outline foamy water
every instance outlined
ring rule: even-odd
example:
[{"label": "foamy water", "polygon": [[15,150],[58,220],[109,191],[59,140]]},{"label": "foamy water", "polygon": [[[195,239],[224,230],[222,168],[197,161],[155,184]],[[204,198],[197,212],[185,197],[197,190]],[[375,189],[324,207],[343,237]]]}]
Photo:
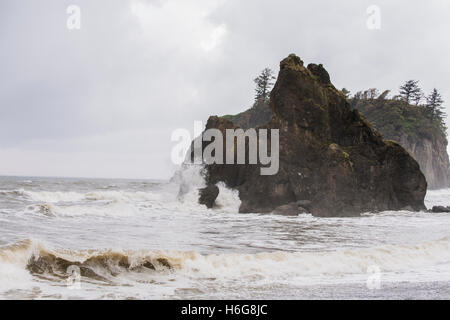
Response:
[{"label": "foamy water", "polygon": [[[197,167],[179,172],[170,182],[113,180],[12,178],[0,177],[0,298],[39,299],[115,299],[246,298],[251,299],[346,298],[450,298],[450,214],[415,213],[406,211],[366,214],[358,218],[316,218],[306,214],[293,217],[238,213],[240,201],[237,193],[220,184],[219,208],[207,209],[197,203],[197,189],[204,183]],[[427,194],[426,205],[450,205],[450,189],[432,191]],[[375,271],[380,284],[375,288],[367,285]],[[69,277],[73,268],[80,273],[79,282],[71,282]]]}]

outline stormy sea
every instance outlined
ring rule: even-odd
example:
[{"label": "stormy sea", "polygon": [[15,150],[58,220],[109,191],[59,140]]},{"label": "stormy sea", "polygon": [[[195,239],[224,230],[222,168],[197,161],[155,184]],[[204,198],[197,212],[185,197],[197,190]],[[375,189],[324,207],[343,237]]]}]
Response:
[{"label": "stormy sea", "polygon": [[[238,213],[240,201],[237,193],[221,185],[217,208],[209,209],[198,204],[198,189],[203,183],[200,167],[190,167],[177,173],[170,181],[0,177],[0,299],[450,299],[450,214],[406,211],[371,213],[352,218],[317,218],[307,214],[288,216]],[[450,189],[428,191],[425,203],[429,209],[432,205],[450,205]]]}]

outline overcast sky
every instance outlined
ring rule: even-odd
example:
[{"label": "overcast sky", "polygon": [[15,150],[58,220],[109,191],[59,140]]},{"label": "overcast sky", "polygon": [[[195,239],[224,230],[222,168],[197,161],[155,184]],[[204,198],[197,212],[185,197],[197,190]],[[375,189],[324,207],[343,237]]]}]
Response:
[{"label": "overcast sky", "polygon": [[[208,116],[238,113],[252,105],[255,76],[266,66],[278,71],[279,60],[294,52],[307,63],[322,63],[328,71],[335,86],[348,88],[353,92],[371,87],[396,91],[404,80],[417,79],[427,93],[436,86],[450,106],[450,0],[412,1],[367,1],[203,0],[70,0],[1,0],[0,9],[0,175],[148,178],[162,179],[171,177],[174,167],[169,157],[174,143],[170,140],[172,131],[177,128],[193,129],[194,120],[207,120]],[[67,29],[68,5],[77,5],[81,10],[81,30]],[[377,5],[381,11],[381,30],[367,29],[367,7]]]}]

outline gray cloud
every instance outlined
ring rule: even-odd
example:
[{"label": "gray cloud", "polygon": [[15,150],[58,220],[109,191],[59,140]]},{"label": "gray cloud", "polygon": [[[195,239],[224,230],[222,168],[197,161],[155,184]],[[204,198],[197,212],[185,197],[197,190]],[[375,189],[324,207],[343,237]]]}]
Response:
[{"label": "gray cloud", "polygon": [[[194,120],[206,120],[209,115],[237,113],[251,105],[253,96],[253,77],[267,65],[277,70],[279,60],[294,51],[306,62],[323,63],[338,88],[346,87],[353,92],[370,87],[396,90],[403,81],[411,78],[418,79],[426,92],[435,87],[441,90],[445,99],[450,99],[450,90],[446,86],[448,82],[450,44],[445,39],[450,30],[449,5],[445,0],[423,1],[318,1],[214,0],[150,1],[128,0],[17,1],[5,0],[0,5],[0,174],[168,178],[174,168],[170,162],[170,131],[181,126],[192,130]],[[66,27],[66,7],[71,4],[80,5],[82,16],[82,29],[70,32]],[[381,8],[381,30],[366,29],[366,9],[373,3]]]}]

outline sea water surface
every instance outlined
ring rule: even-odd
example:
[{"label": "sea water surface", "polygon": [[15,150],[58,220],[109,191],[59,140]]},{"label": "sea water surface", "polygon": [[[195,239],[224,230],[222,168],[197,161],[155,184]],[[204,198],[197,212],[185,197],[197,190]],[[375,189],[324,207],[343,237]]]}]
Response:
[{"label": "sea water surface", "polygon": [[[366,214],[357,218],[315,218],[310,215],[286,216],[237,213],[240,203],[238,194],[220,185],[219,208],[207,209],[197,203],[197,189],[203,182],[198,167],[181,170],[171,181],[0,177],[0,299],[450,299],[450,214],[406,211]],[[426,205],[450,205],[450,189],[427,192]]]}]

